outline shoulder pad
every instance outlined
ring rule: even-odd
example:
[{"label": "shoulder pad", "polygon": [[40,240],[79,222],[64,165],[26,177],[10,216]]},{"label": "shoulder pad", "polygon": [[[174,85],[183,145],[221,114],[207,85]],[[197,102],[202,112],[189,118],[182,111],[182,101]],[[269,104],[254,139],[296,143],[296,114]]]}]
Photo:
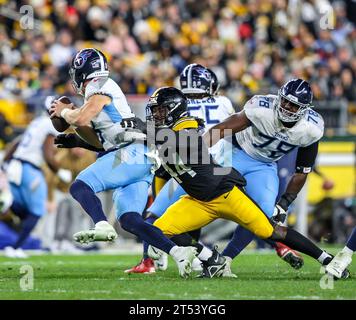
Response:
[{"label": "shoulder pad", "polygon": [[100,94],[102,95],[106,95],[110,97],[112,97],[107,87],[107,85],[109,82],[109,78],[95,78],[91,81],[89,82],[85,89],[85,99],[89,99],[92,95]]},{"label": "shoulder pad", "polygon": [[317,112],[311,109],[308,109],[305,113],[303,120],[307,122],[308,130],[308,132],[313,139],[314,140],[313,142],[320,140],[323,135],[324,131],[324,121],[321,115]]}]

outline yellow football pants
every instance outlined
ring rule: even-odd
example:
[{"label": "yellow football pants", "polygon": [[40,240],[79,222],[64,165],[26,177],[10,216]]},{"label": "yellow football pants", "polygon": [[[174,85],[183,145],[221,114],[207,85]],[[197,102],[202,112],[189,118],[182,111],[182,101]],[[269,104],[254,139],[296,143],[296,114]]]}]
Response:
[{"label": "yellow football pants", "polygon": [[162,230],[163,233],[169,237],[201,228],[219,218],[230,220],[237,223],[253,233],[260,238],[267,239],[273,234],[273,227],[264,213],[245,193],[236,187],[230,191],[208,202],[200,201],[187,195],[182,197],[176,202],[168,208],[166,212],[158,219],[154,223],[155,226]]}]

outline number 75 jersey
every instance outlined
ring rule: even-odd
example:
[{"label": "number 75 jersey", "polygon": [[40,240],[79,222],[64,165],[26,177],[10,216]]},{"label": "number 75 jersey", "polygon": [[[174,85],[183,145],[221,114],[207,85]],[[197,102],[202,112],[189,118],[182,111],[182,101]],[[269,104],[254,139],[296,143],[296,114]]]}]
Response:
[{"label": "number 75 jersey", "polygon": [[321,116],[312,109],[308,109],[305,114],[293,127],[289,128],[285,127],[280,121],[277,116],[275,105],[278,97],[275,95],[256,95],[249,100],[244,106],[244,110],[247,117],[251,121],[251,126],[244,130],[235,134],[235,137],[238,144],[248,155],[257,160],[264,162],[271,162],[276,161],[286,154],[290,152],[297,147],[306,147],[319,140],[323,136],[324,126],[324,122]]}]

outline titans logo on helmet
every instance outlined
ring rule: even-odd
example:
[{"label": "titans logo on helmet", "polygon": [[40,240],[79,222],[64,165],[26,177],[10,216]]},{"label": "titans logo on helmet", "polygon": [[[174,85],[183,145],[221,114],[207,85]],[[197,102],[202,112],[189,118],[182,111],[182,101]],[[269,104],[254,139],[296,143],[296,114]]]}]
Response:
[{"label": "titans logo on helmet", "polygon": [[77,57],[75,58],[74,63],[75,68],[78,69],[82,68],[89,57],[91,56],[92,52],[90,51],[86,51],[79,53]]}]

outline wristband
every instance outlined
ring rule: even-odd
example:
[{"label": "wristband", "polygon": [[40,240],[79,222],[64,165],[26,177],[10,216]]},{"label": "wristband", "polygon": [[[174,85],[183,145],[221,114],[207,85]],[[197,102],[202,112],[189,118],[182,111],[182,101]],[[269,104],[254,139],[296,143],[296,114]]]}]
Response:
[{"label": "wristband", "polygon": [[63,118],[65,118],[65,114],[69,111],[71,110],[69,108],[65,108],[61,111],[60,116]]},{"label": "wristband", "polygon": [[286,211],[287,211],[290,204],[296,199],[297,195],[298,194],[292,193],[287,193],[283,194],[277,204]]}]

